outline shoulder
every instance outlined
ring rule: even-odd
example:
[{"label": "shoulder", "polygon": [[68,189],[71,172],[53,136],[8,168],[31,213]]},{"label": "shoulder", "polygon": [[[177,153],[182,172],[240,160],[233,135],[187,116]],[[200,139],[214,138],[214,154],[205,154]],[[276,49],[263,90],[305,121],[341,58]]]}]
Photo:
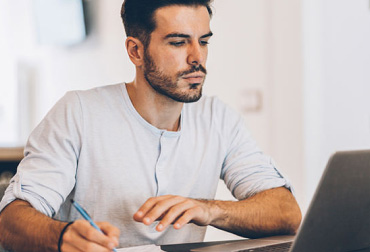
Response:
[{"label": "shoulder", "polygon": [[76,95],[81,99],[88,100],[86,101],[91,100],[93,101],[97,99],[105,99],[110,100],[114,98],[115,96],[118,97],[122,97],[122,88],[123,82],[118,84],[101,86],[86,90],[78,90],[67,92],[67,95],[72,95],[73,93]]},{"label": "shoulder", "polygon": [[104,107],[121,106],[123,97],[122,92],[122,83],[118,84],[96,87],[91,89],[85,90],[75,90],[69,91],[58,101],[57,106],[72,106],[74,107],[79,106],[84,110],[104,108]]}]

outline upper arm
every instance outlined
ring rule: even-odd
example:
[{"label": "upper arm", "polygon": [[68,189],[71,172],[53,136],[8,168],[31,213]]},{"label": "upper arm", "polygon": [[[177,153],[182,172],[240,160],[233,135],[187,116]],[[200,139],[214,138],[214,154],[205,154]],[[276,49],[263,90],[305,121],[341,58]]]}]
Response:
[{"label": "upper arm", "polygon": [[82,137],[83,125],[81,105],[78,97],[76,93],[69,92],[53,107],[32,133],[25,148],[25,157],[21,162],[17,169],[17,174],[13,177],[0,205],[0,211],[8,204],[16,199],[21,199],[28,202],[37,210],[51,217],[56,214],[61,205],[74,187],[78,158],[82,143]]},{"label": "upper arm", "polygon": [[225,134],[227,134],[226,139],[229,139],[228,148],[226,156],[223,164],[221,176],[228,188],[237,199],[245,199],[257,193],[271,188],[284,187],[291,189],[289,181],[281,174],[271,157],[264,154],[259,148],[244,124],[244,120],[239,115],[230,115],[231,119],[228,120],[229,124]]}]

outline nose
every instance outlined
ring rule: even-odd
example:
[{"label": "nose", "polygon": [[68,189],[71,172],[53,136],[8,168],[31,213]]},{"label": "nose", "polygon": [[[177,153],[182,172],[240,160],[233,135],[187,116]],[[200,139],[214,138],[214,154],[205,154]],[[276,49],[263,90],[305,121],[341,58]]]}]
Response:
[{"label": "nose", "polygon": [[206,59],[207,53],[207,49],[206,47],[202,47],[198,42],[193,42],[188,51],[188,58],[187,60],[189,65],[197,66],[202,65],[204,65]]}]

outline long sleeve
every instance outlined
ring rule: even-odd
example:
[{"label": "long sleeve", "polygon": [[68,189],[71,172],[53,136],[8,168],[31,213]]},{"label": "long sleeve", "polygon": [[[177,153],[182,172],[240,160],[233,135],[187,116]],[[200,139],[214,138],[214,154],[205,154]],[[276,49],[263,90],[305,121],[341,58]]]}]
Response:
[{"label": "long sleeve", "polygon": [[54,216],[58,211],[61,205],[72,190],[75,184],[75,177],[77,164],[82,141],[82,131],[83,127],[82,114],[80,103],[77,93],[73,92],[69,92],[60,100],[56,104],[32,133],[25,148],[25,156],[18,167],[16,175],[12,179],[0,204],[0,211],[11,202],[18,198],[27,201],[36,209],[49,216]]}]

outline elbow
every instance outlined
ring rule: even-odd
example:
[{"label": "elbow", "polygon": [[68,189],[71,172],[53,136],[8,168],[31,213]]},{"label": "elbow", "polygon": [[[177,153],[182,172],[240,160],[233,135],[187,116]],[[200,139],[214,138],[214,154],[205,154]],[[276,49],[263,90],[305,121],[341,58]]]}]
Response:
[{"label": "elbow", "polygon": [[0,215],[0,235],[1,233],[0,238],[0,251],[3,251],[1,250],[4,245],[5,241],[6,233],[5,226],[3,222],[4,222],[3,219],[3,212],[1,212]]},{"label": "elbow", "polygon": [[285,233],[291,235],[295,235],[297,232],[300,226],[301,220],[301,218],[293,218],[287,222],[285,226],[286,226],[285,231]]},{"label": "elbow", "polygon": [[302,219],[302,214],[298,204],[293,204],[295,205],[289,208],[291,209],[284,211],[286,212],[282,215],[283,217],[281,221],[282,221],[282,225],[280,226],[284,227],[283,233],[285,233],[291,235],[295,235],[297,232],[300,226]]},{"label": "elbow", "polygon": [[296,217],[295,218],[294,223],[292,223],[292,234],[296,234],[297,233],[301,223],[302,219],[302,215],[300,209],[299,212],[298,212]]}]

